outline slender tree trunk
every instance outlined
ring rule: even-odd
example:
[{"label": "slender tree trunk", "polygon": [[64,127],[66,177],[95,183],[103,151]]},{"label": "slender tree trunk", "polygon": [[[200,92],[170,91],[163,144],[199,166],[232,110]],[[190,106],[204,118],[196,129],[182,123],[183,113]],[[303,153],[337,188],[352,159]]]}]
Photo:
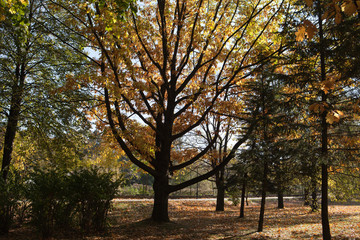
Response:
[{"label": "slender tree trunk", "polygon": [[[3,146],[4,146],[1,170],[2,174],[2,178],[6,181],[8,176],[9,169],[11,161],[11,157],[13,149],[13,144],[15,139],[21,108],[21,104],[25,80],[24,65],[17,65],[15,70],[17,82],[13,85],[12,89],[12,93],[10,105],[10,109],[8,117],[6,129]],[[5,206],[1,206],[0,217],[0,235],[8,233],[9,229],[11,225],[11,217],[9,214],[10,210]]]},{"label": "slender tree trunk", "polygon": [[323,231],[323,239],[325,240],[329,240],[331,239],[331,235],[329,223],[328,210],[328,168],[326,164],[322,164],[322,189],[321,208],[321,212]]},{"label": "slender tree trunk", "polygon": [[[321,202],[321,216],[322,220],[323,240],[331,240],[331,235],[329,222],[328,209],[328,168],[327,164],[323,162],[321,166],[322,180],[321,191],[322,195]],[[326,46],[325,46],[323,30],[322,17],[322,12],[321,1],[319,0],[317,2],[317,10],[319,25],[319,39],[320,49],[321,77],[321,81],[323,84],[326,80],[325,56],[325,52]],[[328,126],[326,120],[326,118],[328,111],[325,107],[325,110],[321,114],[321,151],[323,159],[326,163],[328,156]],[[327,102],[327,94],[322,89],[321,94],[321,99],[324,104]]]},{"label": "slender tree trunk", "polygon": [[245,202],[246,186],[247,180],[247,174],[244,175],[244,180],[242,186],[241,202],[240,209],[240,218],[244,218],[244,214]]},{"label": "slender tree trunk", "polygon": [[264,166],[263,178],[262,185],[261,200],[261,204],[259,220],[258,225],[258,232],[262,232],[263,230],[264,217],[265,211],[266,195],[266,191],[267,185],[266,187],[267,177],[267,163],[265,163]]},{"label": "slender tree trunk", "polygon": [[216,207],[216,211],[224,211],[224,201],[225,195],[224,178],[224,169],[223,169],[217,173],[216,176],[217,195]]},{"label": "slender tree trunk", "polygon": [[304,206],[309,206],[310,205],[309,194],[309,190],[310,189],[306,188],[304,190]]},{"label": "slender tree trunk", "polygon": [[311,204],[311,208],[312,212],[313,212],[317,211],[319,207],[317,197],[317,192],[315,188],[312,193]]},{"label": "slender tree trunk", "polygon": [[311,179],[312,192],[311,199],[311,211],[313,212],[317,211],[319,206],[318,207],[317,192],[317,185],[316,180],[314,175]]},{"label": "slender tree trunk", "polygon": [[284,207],[284,200],[283,191],[284,190],[280,189],[278,191],[278,207],[279,209],[283,209]]},{"label": "slender tree trunk", "polygon": [[10,113],[7,124],[4,141],[4,148],[2,162],[2,169],[1,167],[2,172],[2,176],[5,181],[6,179],[9,171],[9,167],[11,162],[11,157],[13,149],[13,145],[17,129],[18,119],[20,111],[20,107],[19,109],[16,105],[11,107]]},{"label": "slender tree trunk", "polygon": [[261,204],[259,220],[258,226],[258,230],[256,231],[261,232],[263,231],[264,216],[265,212],[266,195],[266,191],[264,187],[263,186],[261,197],[262,195],[261,200]]},{"label": "slender tree trunk", "polygon": [[[321,211],[322,225],[323,239],[326,240],[330,240],[331,238],[331,234],[329,222],[328,207],[328,165],[322,162],[321,167],[321,178],[322,176],[321,185]],[[327,131],[326,114],[326,110],[322,115],[322,154],[323,158],[327,160],[327,150],[328,152],[327,145]],[[323,93],[323,99],[327,100],[326,99],[325,93]]]},{"label": "slender tree trunk", "polygon": [[246,206],[249,206],[249,201],[248,200],[249,196],[249,192],[247,190],[246,195]]},{"label": "slender tree trunk", "polygon": [[23,88],[25,76],[19,72],[20,70],[18,66],[17,70],[17,74],[20,79],[20,85],[14,84],[12,91],[12,94],[8,119],[6,129],[3,146],[4,146],[2,162],[2,166],[1,170],[3,179],[6,181],[11,161],[11,157],[13,149],[13,145],[15,137],[17,131],[17,127],[20,114],[22,97],[23,93]]},{"label": "slender tree trunk", "polygon": [[200,182],[196,183],[196,199],[200,198],[199,197],[199,183]]}]

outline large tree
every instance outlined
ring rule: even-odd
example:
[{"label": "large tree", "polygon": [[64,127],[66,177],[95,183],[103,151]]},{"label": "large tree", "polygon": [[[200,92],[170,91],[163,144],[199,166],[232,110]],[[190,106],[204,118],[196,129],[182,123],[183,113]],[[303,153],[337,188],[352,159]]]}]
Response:
[{"label": "large tree", "polygon": [[[85,129],[89,127],[86,123],[83,113],[79,110],[86,94],[74,89],[65,91],[59,90],[66,84],[67,72],[71,71],[74,75],[80,72],[83,61],[82,57],[74,56],[67,46],[55,41],[45,28],[43,23],[54,24],[48,21],[47,13],[43,11],[46,1],[35,0],[25,1],[14,0],[7,2],[1,1],[0,10],[0,108],[1,164],[1,176],[6,183],[10,168],[13,164],[12,156],[14,155],[14,143],[27,144],[27,150],[32,149],[33,146],[42,147],[42,154],[32,160],[37,162],[49,160],[56,166],[68,166],[70,154],[59,153],[66,149],[76,149],[74,142],[79,129]],[[4,206],[0,206],[0,233],[6,233],[9,229],[10,223],[9,212]]]},{"label": "large tree", "polygon": [[79,130],[81,126],[86,127],[86,122],[83,113],[79,110],[87,95],[77,88],[68,89],[64,88],[70,72],[75,75],[81,72],[84,61],[82,57],[74,55],[67,46],[56,41],[45,28],[44,21],[49,25],[54,24],[50,22],[47,14],[43,8],[45,1],[32,0],[30,1],[18,1],[13,6],[18,6],[15,10],[11,8],[4,8],[4,17],[0,24],[0,47],[1,51],[0,60],[0,80],[1,84],[0,95],[0,123],[4,132],[2,142],[3,149],[2,158],[2,177],[6,179],[11,161],[14,139],[21,123],[21,131],[31,131],[35,139],[43,137],[57,139],[61,138],[65,141],[70,138]]},{"label": "large tree", "polygon": [[[194,149],[184,158],[178,158],[173,145],[178,139],[186,137],[194,131],[201,130],[200,125],[205,121],[212,110],[232,104],[224,98],[227,91],[234,88],[241,94],[241,87],[244,80],[256,66],[276,52],[275,50],[262,58],[257,58],[260,48],[279,47],[278,41],[268,41],[274,38],[273,28],[278,26],[276,20],[284,2],[272,1],[241,2],[235,1],[146,1],[138,5],[137,13],[125,15],[126,21],[119,23],[119,14],[124,6],[117,1],[101,1],[94,3],[73,1],[70,7],[63,8],[73,16],[76,21],[84,26],[83,31],[91,42],[94,49],[97,49],[98,58],[93,61],[99,68],[99,72],[91,77],[97,82],[99,87],[103,87],[103,97],[106,107],[98,110],[100,114],[106,112],[107,122],[119,144],[133,163],[154,177],[154,204],[152,219],[158,222],[169,221],[168,212],[168,197],[171,193],[208,178],[221,169],[233,158],[236,151],[248,138],[255,124],[256,109],[244,108],[236,114],[243,129],[239,134],[239,138],[228,151],[219,165],[208,172],[177,185],[170,185],[169,180],[173,173],[197,162],[211,149],[219,134],[215,131],[211,132],[211,142],[200,150]],[[241,97],[238,100],[241,105]]]},{"label": "large tree", "polygon": [[[292,80],[293,91],[298,93],[298,98],[301,98],[303,103],[312,104],[308,107],[309,111],[309,129],[313,137],[313,141],[318,147],[317,155],[318,163],[321,168],[321,190],[322,194],[321,203],[321,213],[324,239],[331,239],[331,237],[328,214],[328,172],[334,158],[329,152],[330,149],[334,144],[338,135],[336,131],[340,123],[351,118],[349,108],[358,98],[354,92],[353,86],[357,85],[356,73],[358,73],[354,64],[358,61],[353,59],[353,49],[344,50],[340,56],[338,51],[351,42],[351,38],[335,30],[337,25],[341,23],[343,18],[351,21],[347,22],[351,25],[352,31],[357,32],[357,17],[351,16],[356,12],[359,7],[352,1],[316,1],[308,0],[301,3],[296,9],[292,18],[294,22],[302,19],[298,25],[298,29],[295,35],[298,42],[292,51],[293,67],[288,73],[294,77]],[[338,59],[343,59],[346,66],[339,66]],[[348,78],[355,75],[354,79]]]}]

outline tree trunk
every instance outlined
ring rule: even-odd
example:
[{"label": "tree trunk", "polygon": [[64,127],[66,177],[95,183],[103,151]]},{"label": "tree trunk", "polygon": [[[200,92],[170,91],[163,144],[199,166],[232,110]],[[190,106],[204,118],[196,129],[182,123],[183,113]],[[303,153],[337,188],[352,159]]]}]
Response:
[{"label": "tree trunk", "polygon": [[249,192],[247,190],[246,195],[246,206],[249,206],[249,201],[248,200],[249,196]]},{"label": "tree trunk", "polygon": [[154,202],[152,215],[151,219],[156,222],[160,223],[165,222],[169,222],[168,209],[168,200],[169,194],[167,191],[168,186],[168,182],[167,177],[162,180],[162,181],[158,179],[155,178],[154,185],[153,183],[154,197]]},{"label": "tree trunk", "polygon": [[217,195],[216,207],[216,211],[224,211],[224,201],[225,195],[224,178],[224,169],[223,169],[217,173],[216,176]]},{"label": "tree trunk", "polygon": [[317,192],[317,186],[315,177],[312,177],[311,181],[312,189],[311,207],[311,209],[312,213],[313,212],[317,211],[319,206],[318,207]]},{"label": "tree trunk", "polygon": [[278,191],[278,207],[279,209],[283,209],[284,207],[284,199],[283,192],[280,188]]},{"label": "tree trunk", "polygon": [[309,194],[309,190],[310,189],[306,188],[304,190],[304,206],[309,206],[310,204]]},{"label": "tree trunk", "polygon": [[240,209],[240,218],[244,218],[244,213],[245,203],[246,187],[247,176],[245,173],[244,178],[244,180],[242,186],[241,202]]},{"label": "tree trunk", "polygon": [[[322,178],[321,193],[322,191],[321,208],[322,225],[323,235],[323,240],[331,240],[331,235],[329,223],[328,208],[328,168],[327,164],[323,163],[321,165]],[[319,0],[317,2],[317,10],[319,26],[319,35],[320,55],[321,83],[325,83],[326,79],[326,67],[325,63],[326,55],[326,47],[324,39],[323,27],[322,10],[321,1]],[[325,107],[325,110],[321,114],[321,151],[323,160],[328,161],[328,126],[326,120],[328,111]],[[324,90],[321,90],[321,97],[322,103],[326,103],[328,97]]]},{"label": "tree trunk", "polygon": [[218,189],[217,194],[216,211],[224,211],[224,203],[225,191],[224,186],[219,186]]},{"label": "tree trunk", "polygon": [[327,166],[326,164],[322,164],[322,185],[321,190],[322,194],[321,203],[321,213],[323,232],[323,239],[325,240],[329,240],[331,239],[331,235],[329,223],[328,210],[328,171]]},{"label": "tree trunk", "polygon": [[[256,231],[261,232],[263,231],[264,215],[265,211],[266,195],[266,191],[264,187],[263,186],[261,197],[262,195],[261,200],[261,204],[259,220],[258,226],[258,230]],[[264,183],[263,184],[264,186]]]},{"label": "tree trunk", "polygon": [[[21,94],[22,90],[19,93],[18,86],[14,86],[13,93],[11,101],[11,105],[6,129],[4,141],[3,145],[4,145],[2,164],[1,173],[2,171],[2,177],[6,183],[8,174],[11,161],[11,157],[13,149],[13,145],[17,129],[17,126],[20,113]],[[11,225],[11,221],[10,210],[5,206],[0,206],[0,235],[7,234],[9,230]]]},{"label": "tree trunk", "polygon": [[258,225],[258,232],[262,232],[263,230],[264,217],[265,209],[266,197],[267,173],[267,163],[265,163],[264,166],[263,178],[262,185],[261,200],[261,204],[259,220]]},{"label": "tree trunk", "polygon": [[10,115],[9,116],[7,125],[6,130],[4,142],[4,147],[2,163],[2,169],[1,167],[2,172],[2,176],[5,181],[6,179],[9,171],[9,167],[11,162],[11,156],[13,149],[13,143],[15,138],[17,125],[17,120],[19,113],[19,111],[15,111],[17,112],[16,114],[14,111],[10,111]]},{"label": "tree trunk", "polygon": [[200,182],[196,183],[196,199],[200,198],[199,197],[199,183]]},{"label": "tree trunk", "polygon": [[13,87],[12,94],[10,109],[6,129],[4,141],[3,146],[4,146],[2,162],[2,166],[1,170],[3,179],[6,181],[11,161],[11,156],[13,149],[13,145],[17,129],[17,126],[20,114],[23,89],[24,76],[22,76],[20,80],[20,87],[16,83]]}]

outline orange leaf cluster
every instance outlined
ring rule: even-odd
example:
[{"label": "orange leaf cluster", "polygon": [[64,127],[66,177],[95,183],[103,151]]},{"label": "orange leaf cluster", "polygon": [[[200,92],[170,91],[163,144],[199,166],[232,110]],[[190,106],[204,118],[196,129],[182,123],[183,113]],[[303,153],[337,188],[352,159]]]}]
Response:
[{"label": "orange leaf cluster", "polygon": [[298,31],[294,34],[296,34],[296,41],[302,41],[306,38],[310,40],[315,36],[318,30],[317,29],[315,25],[308,20],[304,20],[304,22],[300,25]]}]

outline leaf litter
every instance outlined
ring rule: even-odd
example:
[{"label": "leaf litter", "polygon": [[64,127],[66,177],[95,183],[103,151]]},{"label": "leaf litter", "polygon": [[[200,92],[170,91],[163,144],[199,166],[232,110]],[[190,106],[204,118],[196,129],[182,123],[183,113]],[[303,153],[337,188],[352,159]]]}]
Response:
[{"label": "leaf litter", "polygon": [[[264,231],[260,233],[256,232],[257,228],[259,211],[259,201],[252,201],[245,209],[245,218],[239,219],[239,206],[233,206],[230,202],[226,202],[225,212],[215,212],[216,201],[206,200],[182,201],[169,201],[169,216],[172,222],[159,225],[145,219],[151,215],[152,201],[130,202],[115,202],[110,216],[110,225],[108,231],[104,233],[90,235],[68,234],[60,232],[53,238],[62,240],[75,239],[98,240],[124,239],[151,240],[177,240],[206,239],[210,240],[223,239],[237,240],[242,239],[322,239],[321,232],[321,221],[320,212],[311,213],[308,206],[303,206],[302,202],[293,200],[286,202],[284,209],[277,209],[276,201],[268,201],[265,212]],[[358,205],[329,205],[330,226],[333,239],[360,240],[360,204]],[[26,226],[22,228],[13,229],[7,237],[0,240],[30,239],[38,239],[38,235]]]}]

